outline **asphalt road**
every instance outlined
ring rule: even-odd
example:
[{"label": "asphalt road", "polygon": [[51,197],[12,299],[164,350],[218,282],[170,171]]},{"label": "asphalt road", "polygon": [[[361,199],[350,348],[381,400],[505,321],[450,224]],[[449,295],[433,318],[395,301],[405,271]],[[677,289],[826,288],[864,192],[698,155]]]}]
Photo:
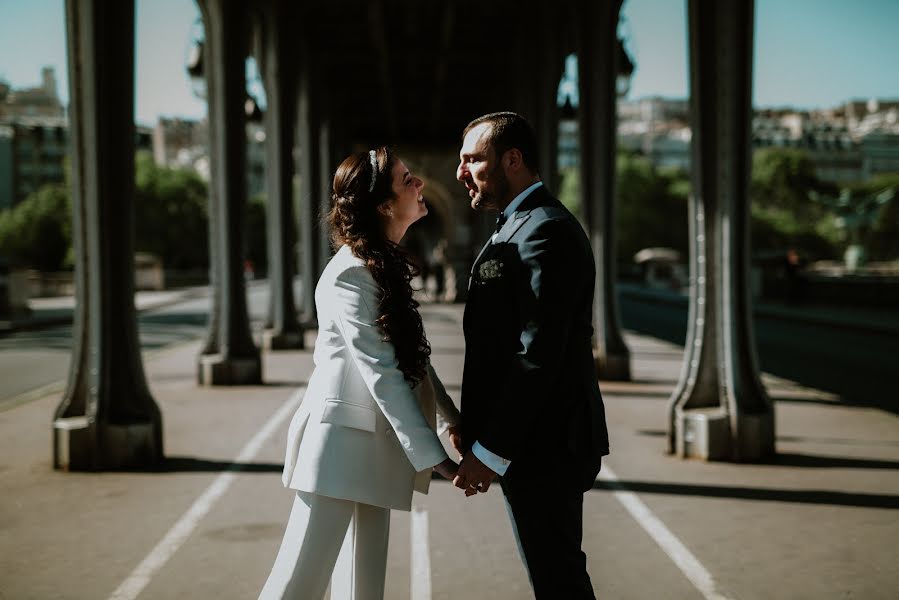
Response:
[{"label": "asphalt road", "polygon": [[[71,355],[73,326],[66,325],[15,333],[0,337],[0,409],[61,388],[68,374]],[[138,318],[141,348],[145,358],[166,348],[202,337],[205,333],[210,304],[210,297],[202,297],[139,313]],[[248,288],[248,307],[254,331],[260,330],[267,311],[268,285],[256,284]]]},{"label": "asphalt road", "polygon": [[[753,320],[756,346],[761,370],[815,389],[823,390],[839,396],[839,402],[851,405],[876,407],[899,415],[899,395],[890,377],[896,370],[899,353],[899,337],[889,333],[829,326],[802,320],[794,320],[757,314]],[[621,295],[622,324],[623,328],[684,345],[687,327],[687,306],[673,303],[638,299],[631,295]]]}]

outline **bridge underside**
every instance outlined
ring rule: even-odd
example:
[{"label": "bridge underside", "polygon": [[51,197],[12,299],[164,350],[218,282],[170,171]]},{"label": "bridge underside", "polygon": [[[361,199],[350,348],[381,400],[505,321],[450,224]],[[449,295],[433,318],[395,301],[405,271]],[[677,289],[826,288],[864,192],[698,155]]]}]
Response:
[{"label": "bridge underside", "polygon": [[[202,385],[258,384],[264,380],[260,355],[250,332],[243,275],[243,224],[246,201],[245,58],[257,56],[266,90],[266,174],[271,306],[269,349],[303,347],[304,330],[316,324],[312,294],[304,293],[298,312],[292,286],[297,245],[304,290],[311,290],[331,252],[319,217],[328,207],[330,178],[337,163],[349,150],[384,142],[418,150],[405,157],[441,190],[450,265],[455,273],[455,300],[464,300],[468,268],[483,239],[466,201],[452,178],[461,129],[475,116],[499,110],[515,110],[531,120],[539,139],[541,176],[554,188],[558,129],[557,89],[565,55],[577,51],[579,62],[580,195],[598,269],[595,314],[595,353],[601,378],[630,379],[630,356],[620,331],[615,291],[615,134],[616,76],[625,63],[616,33],[621,0],[485,1],[467,7],[455,2],[365,0],[301,3],[285,0],[198,0],[205,28],[201,62],[192,71],[205,79],[210,135],[210,249],[213,302],[207,337],[196,368]],[[133,307],[133,177],[134,2],[125,0],[66,0],[72,131],[72,176],[78,305],[71,379],[54,421],[54,465],[66,469],[110,469],[152,464],[163,456],[162,417],[144,382]],[[752,0],[689,0],[693,143],[691,302],[687,363],[669,409],[671,452],[710,459],[753,460],[773,452],[773,412],[758,377],[750,331],[747,286],[748,184],[753,8]],[[294,203],[294,175],[300,176],[299,201]]]}]

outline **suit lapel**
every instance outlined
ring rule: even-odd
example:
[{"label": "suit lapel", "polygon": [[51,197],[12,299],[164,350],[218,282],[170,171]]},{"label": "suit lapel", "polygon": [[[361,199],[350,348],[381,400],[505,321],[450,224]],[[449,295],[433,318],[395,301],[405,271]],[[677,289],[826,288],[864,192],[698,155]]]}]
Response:
[{"label": "suit lapel", "polygon": [[495,235],[488,239],[475,260],[472,265],[471,274],[473,276],[475,269],[488,248],[492,245],[507,242],[531,216],[531,211],[536,208],[544,204],[550,197],[545,184],[536,189],[525,199],[512,216]]}]

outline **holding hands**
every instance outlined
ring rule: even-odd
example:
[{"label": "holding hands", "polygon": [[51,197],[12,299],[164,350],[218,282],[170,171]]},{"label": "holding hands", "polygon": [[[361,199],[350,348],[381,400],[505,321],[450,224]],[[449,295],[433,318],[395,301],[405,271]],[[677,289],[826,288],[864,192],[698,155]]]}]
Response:
[{"label": "holding hands", "polygon": [[453,475],[449,478],[441,470],[434,468],[442,475],[453,482],[456,487],[463,489],[467,498],[481,492],[487,492],[492,482],[496,478],[496,473],[486,466],[470,451],[463,455],[464,449],[460,426],[453,426],[448,429],[449,440],[461,460],[457,467],[453,462]]}]

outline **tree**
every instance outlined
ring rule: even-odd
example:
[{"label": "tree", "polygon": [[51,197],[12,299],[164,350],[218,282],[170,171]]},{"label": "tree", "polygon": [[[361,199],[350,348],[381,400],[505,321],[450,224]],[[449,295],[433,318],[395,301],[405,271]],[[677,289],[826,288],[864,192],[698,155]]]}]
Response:
[{"label": "tree", "polygon": [[63,269],[71,242],[71,206],[67,186],[60,184],[48,184],[31,194],[23,201],[11,209],[5,210],[0,214],[0,256],[5,257],[14,267],[23,267],[46,271],[57,271]]},{"label": "tree", "polygon": [[797,149],[779,148],[765,148],[755,152],[753,156],[751,180],[749,189],[751,206],[751,244],[754,253],[770,251],[785,251],[791,248],[808,257],[815,259],[834,258],[838,255],[837,248],[841,236],[834,216],[827,207],[812,201],[809,194],[836,194],[836,186],[818,179],[813,164],[805,152]]},{"label": "tree", "polygon": [[206,184],[194,171],[156,166],[150,153],[141,152],[136,155],[136,224],[135,249],[160,256],[166,269],[192,269],[209,267],[207,199],[208,193]]},{"label": "tree", "polygon": [[620,262],[629,262],[639,250],[649,247],[667,247],[677,250],[686,258],[688,251],[688,204],[689,182],[687,175],[682,171],[673,169],[663,170],[657,169],[647,158],[631,153],[620,153],[617,160],[618,230],[618,249]]}]

